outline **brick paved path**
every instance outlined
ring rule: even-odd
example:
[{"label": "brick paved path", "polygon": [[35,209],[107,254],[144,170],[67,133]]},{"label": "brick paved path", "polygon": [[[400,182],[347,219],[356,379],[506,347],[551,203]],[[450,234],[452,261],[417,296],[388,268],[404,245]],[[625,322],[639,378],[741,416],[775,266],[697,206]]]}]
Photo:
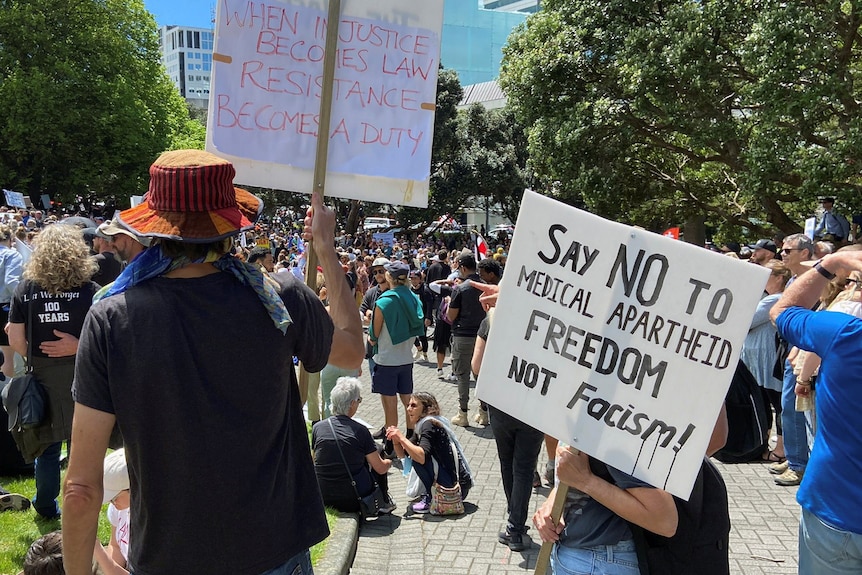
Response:
[{"label": "brick paved path", "polygon": [[[361,527],[356,555],[351,571],[352,575],[451,575],[458,574],[487,575],[501,573],[532,573],[540,543],[533,528],[527,533],[535,538],[533,548],[520,554],[497,542],[497,532],[505,526],[506,508],[495,445],[490,427],[456,428],[457,432],[476,478],[476,486],[469,492],[465,515],[451,518],[407,514],[404,477],[395,467],[389,472],[390,490],[399,507],[392,515],[369,521]],[[728,486],[732,525],[730,551],[732,573],[750,575],[789,575],[797,573],[797,529],[799,509],[795,501],[796,488],[777,487],[763,464],[727,465],[718,464]],[[436,379],[436,366],[419,361],[414,366],[415,390],[428,390],[437,397],[444,415],[451,418],[457,407],[457,385]],[[384,420],[378,396],[370,394],[370,381],[365,364],[363,368],[364,400],[357,416],[378,428]],[[535,489],[531,504],[535,509],[545,501],[549,487]],[[471,390],[470,418],[478,405]],[[545,456],[543,448],[539,461],[540,470],[544,468]],[[404,417],[403,408],[399,405],[399,422],[403,425]]]}]

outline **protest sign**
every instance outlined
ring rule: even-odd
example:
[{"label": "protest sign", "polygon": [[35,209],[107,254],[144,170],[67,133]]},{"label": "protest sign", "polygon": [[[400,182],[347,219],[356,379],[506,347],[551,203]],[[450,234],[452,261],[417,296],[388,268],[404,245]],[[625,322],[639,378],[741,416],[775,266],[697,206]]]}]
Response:
[{"label": "protest sign", "polygon": [[[442,0],[408,3],[397,0],[345,0],[339,25],[327,167],[326,194],[339,197],[421,207],[427,206],[427,200],[442,22]],[[303,0],[256,2],[246,0],[221,0],[218,5],[206,149],[232,160],[237,171],[236,182],[307,193],[312,191],[327,23],[326,2]]]},{"label": "protest sign", "polygon": [[27,207],[25,203],[24,195],[22,193],[4,189],[3,192],[4,192],[6,205],[10,207],[25,208]]},{"label": "protest sign", "polygon": [[394,232],[377,232],[373,234],[373,240],[379,244],[385,245],[390,247],[394,246],[395,241]]},{"label": "protest sign", "polygon": [[478,398],[618,469],[686,499],[689,495],[738,360],[740,350],[769,273],[765,268],[723,256],[698,247],[607,220],[528,191],[522,202],[477,387]]}]

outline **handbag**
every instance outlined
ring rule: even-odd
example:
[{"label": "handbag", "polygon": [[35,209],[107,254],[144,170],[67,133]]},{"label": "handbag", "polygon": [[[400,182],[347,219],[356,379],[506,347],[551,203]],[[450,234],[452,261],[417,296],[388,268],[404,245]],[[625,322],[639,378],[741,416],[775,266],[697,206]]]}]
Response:
[{"label": "handbag", "polygon": [[339,443],[331,418],[330,417],[327,421],[333,434],[333,438],[338,451],[343,462],[360,507],[360,515],[362,519],[378,516],[381,509],[387,506],[387,498],[380,487],[375,484],[375,488],[372,493],[364,497],[360,496],[356,487],[356,483],[350,470]]},{"label": "handbag", "polygon": [[[48,401],[47,394],[44,387],[38,380],[33,371],[30,359],[32,351],[32,317],[27,326],[27,346],[26,369],[23,375],[13,377],[3,390],[2,397],[4,407],[9,414],[9,431],[31,429],[40,426],[45,419]],[[28,315],[30,310],[32,300],[34,284],[31,284],[29,292]]]},{"label": "handbag", "polygon": [[[442,487],[436,480],[435,474],[435,481],[432,487],[432,496],[430,506],[430,513],[433,515],[459,515],[465,512],[462,496],[461,486],[457,479],[453,487]],[[456,474],[458,471],[458,463],[459,459],[454,444],[450,440],[450,445],[456,466]]]}]

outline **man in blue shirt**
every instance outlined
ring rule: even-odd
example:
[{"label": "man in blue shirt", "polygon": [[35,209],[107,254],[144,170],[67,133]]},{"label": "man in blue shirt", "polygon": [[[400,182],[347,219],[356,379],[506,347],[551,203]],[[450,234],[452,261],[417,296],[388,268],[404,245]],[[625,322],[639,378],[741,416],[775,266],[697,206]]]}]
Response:
[{"label": "man in blue shirt", "polygon": [[[857,427],[859,408],[862,401],[862,320],[847,314],[825,311],[813,313],[810,309],[828,282],[838,275],[845,276],[854,270],[862,270],[862,251],[840,251],[826,256],[789,286],[770,313],[782,337],[801,349],[815,352],[822,360],[816,386],[817,437],[797,497],[802,509],[799,533],[799,573],[816,574],[861,573],[862,567],[862,446]],[[810,395],[811,382],[797,381],[797,394]]]}]

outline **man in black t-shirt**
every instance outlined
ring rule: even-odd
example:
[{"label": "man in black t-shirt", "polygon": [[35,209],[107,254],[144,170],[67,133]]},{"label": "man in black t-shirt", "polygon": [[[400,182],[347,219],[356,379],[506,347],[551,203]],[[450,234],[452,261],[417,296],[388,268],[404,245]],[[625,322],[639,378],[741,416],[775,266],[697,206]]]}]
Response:
[{"label": "man in black t-shirt", "polygon": [[[125,440],[131,488],[129,571],[139,575],[204,572],[210,575],[261,574],[271,571],[308,575],[311,571],[309,548],[329,535],[325,514],[312,463],[299,388],[291,357],[298,357],[307,371],[316,372],[328,364],[355,370],[363,358],[362,327],[334,249],[335,214],[314,193],[305,227],[328,281],[330,311],[329,315],[315,294],[289,273],[273,278],[234,257],[227,239],[251,228],[263,205],[257,197],[232,185],[235,172],[231,163],[204,151],[182,150],[163,153],[151,167],[149,191],[143,204],[122,212],[115,222],[141,236],[154,238],[153,245],[130,263],[129,282],[115,283],[91,309],[84,323],[75,369],[72,453],[64,485],[63,518],[64,562],[67,575],[90,573],[102,493],[103,460],[115,420]],[[238,341],[257,352],[255,362],[238,361],[233,351]]]},{"label": "man in black t-shirt", "polygon": [[477,266],[474,256],[469,253],[462,253],[456,261],[458,271],[464,281],[453,290],[447,313],[452,323],[452,358],[453,372],[457,378],[459,397],[459,413],[451,420],[454,425],[469,427],[468,410],[471,361],[476,338],[480,324],[487,314],[479,301],[480,291],[472,286],[472,281],[482,282],[476,270]]}]

